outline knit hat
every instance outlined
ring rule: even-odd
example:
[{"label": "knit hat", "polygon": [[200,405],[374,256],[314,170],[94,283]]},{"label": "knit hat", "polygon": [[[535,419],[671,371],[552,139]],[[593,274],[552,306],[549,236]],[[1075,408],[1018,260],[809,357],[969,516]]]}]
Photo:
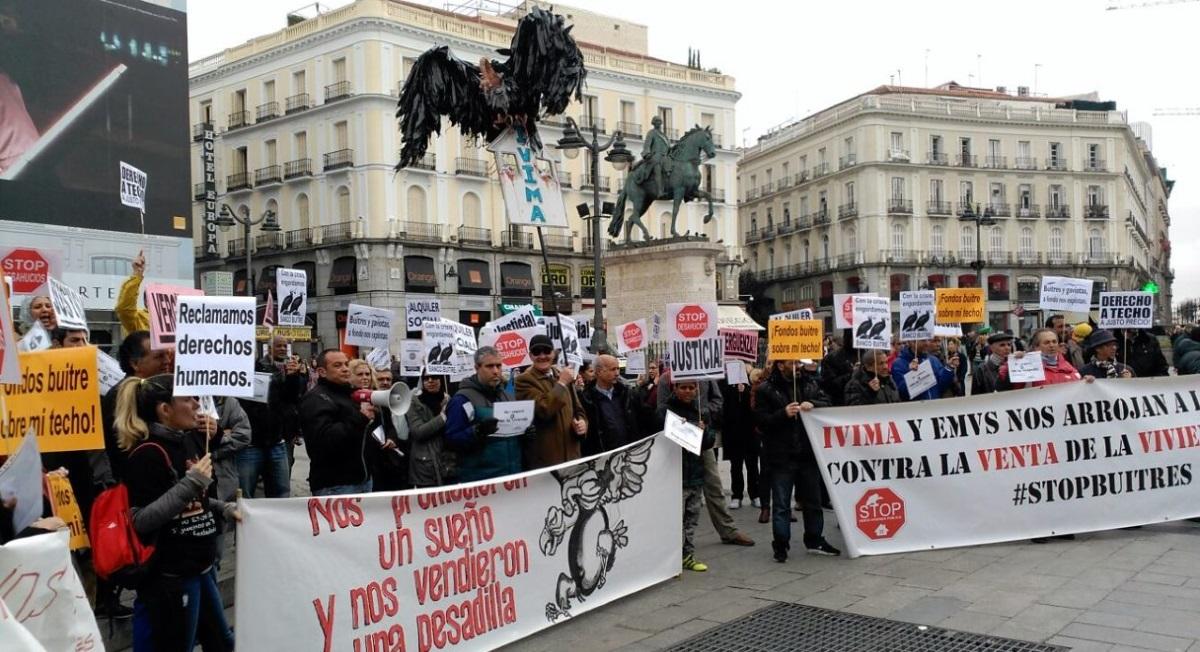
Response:
[{"label": "knit hat", "polygon": [[1075,326],[1073,330],[1072,336],[1075,341],[1081,343],[1089,337],[1093,333],[1093,329],[1091,325],[1087,323],[1080,323]]}]

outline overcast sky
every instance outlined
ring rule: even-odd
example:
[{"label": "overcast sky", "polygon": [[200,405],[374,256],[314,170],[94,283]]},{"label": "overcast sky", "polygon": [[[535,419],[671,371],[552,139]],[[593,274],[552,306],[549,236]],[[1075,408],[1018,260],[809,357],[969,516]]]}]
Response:
[{"label": "overcast sky", "polygon": [[[1200,107],[1200,86],[1194,79],[1195,27],[1200,24],[1200,0],[1179,0],[1163,5],[1107,11],[1109,4],[1155,4],[1144,0],[971,0],[840,1],[836,2],[746,0],[698,3],[679,0],[573,0],[569,4],[648,25],[650,55],[685,64],[689,46],[701,49],[702,64],[735,76],[742,98],[737,106],[738,138],[750,140],[779,123],[809,114],[893,79],[906,85],[935,85],[954,78],[958,83],[988,86],[1035,86],[1038,93],[1061,96],[1095,90],[1128,112],[1131,121],[1149,121],[1153,126],[1153,151],[1177,183],[1170,204],[1175,296],[1179,299],[1200,295],[1200,179],[1200,116],[1154,117],[1155,107]],[[285,26],[285,15],[303,0],[195,0],[189,3],[189,56],[194,60]],[[442,2],[423,2],[441,8]]]}]

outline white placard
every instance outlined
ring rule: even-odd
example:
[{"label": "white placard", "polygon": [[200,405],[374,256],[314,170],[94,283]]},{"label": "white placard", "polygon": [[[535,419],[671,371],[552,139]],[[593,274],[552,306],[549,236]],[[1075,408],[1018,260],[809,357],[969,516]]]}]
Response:
[{"label": "white placard", "polygon": [[347,309],[345,344],[375,348],[385,348],[389,346],[394,314],[392,310],[377,308],[351,303]]},{"label": "white placard", "polygon": [[879,296],[874,293],[857,293],[855,294],[834,294],[833,302],[834,329],[840,329],[851,328],[853,320],[853,297],[858,296]]},{"label": "white placard", "polygon": [[1148,292],[1138,291],[1126,291],[1124,292],[1101,292],[1099,299],[1099,316],[1098,323],[1100,329],[1145,329],[1153,327],[1153,315],[1154,295]]},{"label": "white placard", "polygon": [[508,222],[515,225],[568,228],[569,224],[566,213],[562,187],[557,178],[557,163],[541,157],[540,150],[534,150],[524,128],[513,124],[488,145],[489,151],[493,152]]},{"label": "white placard", "polygon": [[[0,468],[0,501],[6,502],[15,498],[16,505],[12,513],[13,531],[19,533],[41,517],[43,507],[42,474],[42,465],[35,432],[31,428],[25,435],[21,443]],[[0,576],[0,587],[4,578]],[[0,597],[4,593],[0,589]]]},{"label": "white placard", "polygon": [[814,312],[809,308],[805,308],[786,312],[773,314],[769,316],[769,320],[810,320],[814,319]]},{"label": "white placard", "polygon": [[[682,522],[680,448],[656,436],[608,453],[518,475],[427,490],[304,499],[260,499],[239,501],[243,518],[237,527],[236,645],[238,650],[353,650],[353,642],[376,633],[388,639],[387,649],[491,651],[680,574],[679,536],[664,536],[664,524]],[[466,518],[482,526],[436,544],[424,535]],[[470,561],[472,582],[460,589],[440,572]],[[473,635],[439,648],[431,642],[430,632],[469,631]],[[369,613],[360,607],[357,629],[351,604],[361,604],[367,593],[384,596]],[[479,626],[455,630],[466,617]],[[287,591],[278,590],[280,577],[289,577]],[[294,573],[300,563],[315,572]]]},{"label": "white placard", "polygon": [[50,333],[45,329],[40,320],[35,320],[28,331],[21,339],[18,343],[17,348],[19,352],[33,352],[50,349],[51,345]]},{"label": "white placard", "polygon": [[933,336],[936,338],[957,338],[962,337],[963,333],[961,327],[958,325],[935,325],[933,331]]},{"label": "white placard", "polygon": [[673,377],[677,379],[719,379],[724,377],[723,337],[719,333],[717,321],[718,315],[717,304],[713,302],[699,303],[681,303],[667,304],[666,331],[670,346]]},{"label": "white placard", "polygon": [[145,202],[148,179],[147,174],[121,160],[120,165],[120,182],[119,186],[121,201],[123,205],[145,212]]},{"label": "white placard", "polygon": [[1067,277],[1043,276],[1041,280],[1041,285],[1039,305],[1044,310],[1081,313],[1086,313],[1090,311],[1093,282],[1091,279],[1083,279]]},{"label": "white placard", "polygon": [[860,295],[852,297],[853,333],[853,347],[857,350],[869,349],[880,350],[890,350],[891,346],[892,332],[890,301],[887,297],[867,296]]},{"label": "white placard", "polygon": [[422,337],[423,353],[426,368],[429,374],[465,377],[474,371],[473,354],[477,347],[475,332],[470,326],[440,318],[436,320],[427,320],[423,325]]},{"label": "white placard", "polygon": [[533,421],[535,405],[533,400],[509,401],[498,402],[493,405],[493,416],[499,421],[497,435],[506,437],[520,435],[526,431]]},{"label": "white placard", "polygon": [[98,348],[97,349],[97,381],[100,387],[100,393],[102,396],[118,384],[125,378],[126,374],[121,368],[118,361]]},{"label": "white placard", "polygon": [[419,377],[424,364],[424,360],[422,354],[422,341],[414,339],[406,339],[401,341],[401,365],[402,375],[406,377]]},{"label": "white placard", "polygon": [[905,383],[910,398],[919,396],[938,384],[930,361],[927,359],[919,363],[917,369],[904,374]]},{"label": "white placard", "polygon": [[176,343],[174,396],[217,396],[252,397],[254,392],[255,338],[255,297],[226,297],[180,296],[176,305]]},{"label": "white placard", "polygon": [[252,396],[246,398],[251,401],[261,403],[268,403],[270,386],[273,374],[264,372],[255,372],[253,380],[254,384],[254,392]]},{"label": "white placard", "polygon": [[657,313],[652,313],[650,320],[650,337],[652,342],[662,341],[662,317]]},{"label": "white placard", "polygon": [[88,329],[87,320],[82,297],[76,289],[63,283],[55,278],[49,276],[48,280],[52,304],[54,308],[58,327],[69,329]]},{"label": "white placard", "polygon": [[276,282],[278,301],[277,326],[305,326],[307,311],[307,273],[304,269],[284,268],[276,268]]},{"label": "white placard", "polygon": [[690,423],[669,409],[666,414],[663,434],[672,441],[693,454],[698,455],[702,454],[703,436],[703,431],[696,425]]},{"label": "white placard", "polygon": [[1009,380],[1014,383],[1023,382],[1040,382],[1045,380],[1045,372],[1042,358],[1039,352],[1031,352],[1019,358],[1015,355],[1009,355],[1007,359],[1008,373]]},{"label": "white placard", "polygon": [[649,342],[649,334],[645,319],[640,319],[623,324],[618,327],[617,337],[618,347],[618,352],[622,354],[645,347]]},{"label": "white placard", "polygon": [[749,384],[748,376],[746,372],[745,363],[741,361],[730,361],[725,363],[726,371],[726,379],[729,385],[745,384]]},{"label": "white placard", "polygon": [[385,369],[390,371],[391,365],[391,356],[388,348],[377,348],[368,353],[365,359],[372,369],[377,370]]},{"label": "white placard", "polygon": [[571,313],[570,318],[575,322],[575,329],[578,339],[580,350],[585,354],[590,353],[591,343],[593,334],[592,323],[594,315],[590,313]]},{"label": "white placard", "polygon": [[428,320],[436,320],[441,318],[440,298],[432,296],[409,296],[406,300],[406,331],[411,332],[422,330],[424,322]]},{"label": "white placard", "polygon": [[900,291],[900,341],[926,340],[935,337],[936,313],[936,292],[932,290],[921,290],[917,291]]},{"label": "white placard", "polygon": [[[575,320],[565,315],[545,317],[546,332],[553,344],[561,353],[559,363],[577,370],[583,361],[582,352],[579,343]],[[562,333],[558,332],[561,323]]]},{"label": "white placard", "polygon": [[86,650],[104,650],[104,645],[93,612],[71,558],[70,549],[70,530],[64,529],[51,533],[14,540],[0,548],[0,615],[0,649],[25,652],[34,648],[8,646],[20,644],[19,639],[8,631],[14,624],[34,639],[48,652],[72,652]]},{"label": "white placard", "polygon": [[18,361],[19,346],[13,322],[9,291],[6,283],[0,282],[0,383],[19,383],[21,379],[19,360]]},{"label": "white placard", "polygon": [[647,372],[646,355],[644,350],[630,351],[626,356],[626,374],[635,376],[643,374]]}]

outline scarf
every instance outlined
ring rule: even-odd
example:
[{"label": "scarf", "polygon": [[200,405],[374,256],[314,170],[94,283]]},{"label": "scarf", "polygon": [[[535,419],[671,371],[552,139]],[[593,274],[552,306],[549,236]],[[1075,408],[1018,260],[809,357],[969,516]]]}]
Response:
[{"label": "scarf", "polygon": [[1093,365],[1094,365],[1103,371],[1105,378],[1116,378],[1118,375],[1117,367],[1114,361],[1110,360],[1099,360],[1093,357],[1091,361]]},{"label": "scarf", "polygon": [[988,355],[988,360],[993,364],[998,367],[1002,365],[1004,361],[1004,358],[998,354],[992,353]]},{"label": "scarf", "polygon": [[1059,356],[1057,353],[1053,354],[1048,354],[1042,353],[1043,364],[1046,366],[1054,367],[1058,366]]}]

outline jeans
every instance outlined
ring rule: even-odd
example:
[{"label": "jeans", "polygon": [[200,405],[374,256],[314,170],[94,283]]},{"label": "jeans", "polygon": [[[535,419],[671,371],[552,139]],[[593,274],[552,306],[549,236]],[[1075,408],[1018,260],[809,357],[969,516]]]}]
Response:
[{"label": "jeans", "polygon": [[824,518],[820,500],[822,482],[819,470],[814,462],[802,463],[796,468],[772,470],[772,525],[774,541],[784,543],[789,542],[791,537],[791,499],[794,489],[801,501],[804,530],[804,543],[806,547],[812,547],[824,542],[823,533]]},{"label": "jeans", "polygon": [[373,484],[371,479],[361,484],[341,485],[331,486],[311,491],[313,496],[322,496],[345,495],[365,493],[371,493]]},{"label": "jeans", "polygon": [[217,584],[214,569],[200,575],[191,577],[178,577],[156,576],[148,579],[139,587],[134,605],[133,630],[133,652],[191,652],[198,642],[206,652],[232,651],[235,647],[233,634],[225,618],[224,607]]},{"label": "jeans", "polygon": [[290,497],[290,468],[288,462],[286,444],[279,442],[267,448],[251,446],[237,452],[237,462],[240,487],[245,498],[254,498],[259,477],[263,479],[265,493],[267,498]]}]

